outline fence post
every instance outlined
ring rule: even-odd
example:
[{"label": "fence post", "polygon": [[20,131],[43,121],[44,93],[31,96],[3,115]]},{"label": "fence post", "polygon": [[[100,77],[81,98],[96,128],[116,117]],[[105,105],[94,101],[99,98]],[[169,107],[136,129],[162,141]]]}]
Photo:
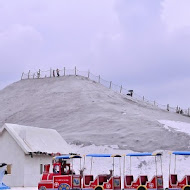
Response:
[{"label": "fence post", "polygon": [[100,82],[100,74],[99,76],[99,84]]},{"label": "fence post", "polygon": [[112,82],[113,81],[110,81],[110,87],[109,87],[111,90]]},{"label": "fence post", "polygon": [[169,111],[169,104],[167,104],[167,111]]},{"label": "fence post", "polygon": [[29,69],[28,76],[28,80],[30,77],[30,71]]},{"label": "fence post", "polygon": [[65,70],[65,66],[64,68],[64,77],[66,73]]},{"label": "fence post", "polygon": [[143,102],[145,99],[143,95],[143,97]]},{"label": "fence post", "polygon": [[120,88],[120,94],[122,91],[122,84]]},{"label": "fence post", "polygon": [[41,72],[40,68],[39,71],[39,77],[40,79]]},{"label": "fence post", "polygon": [[176,108],[176,113],[180,112],[179,111],[178,105]]},{"label": "fence post", "polygon": [[88,78],[90,78],[90,71],[88,69]]},{"label": "fence post", "polygon": [[24,71],[21,76],[21,81],[23,79]]},{"label": "fence post", "polygon": [[50,67],[50,79],[52,75],[51,76],[52,72],[52,69]]},{"label": "fence post", "polygon": [[75,76],[77,75],[76,71],[77,73],[76,69],[76,65],[75,68]]}]

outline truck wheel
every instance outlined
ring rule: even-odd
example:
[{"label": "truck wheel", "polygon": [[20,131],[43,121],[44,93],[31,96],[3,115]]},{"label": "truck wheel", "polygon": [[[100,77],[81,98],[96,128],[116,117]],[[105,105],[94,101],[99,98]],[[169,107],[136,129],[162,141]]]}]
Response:
[{"label": "truck wheel", "polygon": [[70,186],[67,184],[63,183],[59,185],[58,190],[70,190]]},{"label": "truck wheel", "polygon": [[136,189],[139,190],[147,190],[146,186],[141,185]]},{"label": "truck wheel", "polygon": [[99,185],[97,186],[96,186],[94,190],[104,190],[103,186]]},{"label": "truck wheel", "polygon": [[190,190],[190,186],[188,185],[187,185],[183,187],[183,190]]}]

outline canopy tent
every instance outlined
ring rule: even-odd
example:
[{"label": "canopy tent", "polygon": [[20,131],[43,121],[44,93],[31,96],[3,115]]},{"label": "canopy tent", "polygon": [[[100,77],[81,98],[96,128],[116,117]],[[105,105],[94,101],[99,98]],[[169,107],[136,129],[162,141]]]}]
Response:
[{"label": "canopy tent", "polygon": [[121,155],[115,154],[88,154],[85,156],[90,157],[121,157]]}]

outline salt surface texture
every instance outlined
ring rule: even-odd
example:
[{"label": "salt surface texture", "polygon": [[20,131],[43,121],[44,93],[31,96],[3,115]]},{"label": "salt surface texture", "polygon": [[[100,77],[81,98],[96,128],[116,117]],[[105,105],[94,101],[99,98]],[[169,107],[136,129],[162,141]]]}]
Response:
[{"label": "salt surface texture", "polygon": [[174,150],[190,150],[189,143],[190,143],[188,134],[183,134],[178,131],[172,132],[162,127],[163,125],[157,120],[170,120],[190,123],[190,118],[179,115],[181,114],[172,113],[159,109],[155,106],[148,105],[142,101],[136,102],[132,100],[127,96],[122,95],[104,87],[100,84],[79,76],[65,76],[67,77],[38,79],[25,80],[19,81],[11,85],[0,91],[0,127],[6,122],[37,127],[52,128],[57,130],[64,138],[68,142],[80,145],[80,144],[89,145],[93,144],[98,145],[109,145],[116,144],[122,149],[127,149],[135,151],[154,151],[155,149]]}]

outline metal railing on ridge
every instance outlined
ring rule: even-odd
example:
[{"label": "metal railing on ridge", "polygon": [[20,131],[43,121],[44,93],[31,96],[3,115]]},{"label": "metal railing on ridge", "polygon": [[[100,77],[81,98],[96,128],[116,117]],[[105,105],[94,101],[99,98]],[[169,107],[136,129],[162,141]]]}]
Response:
[{"label": "metal railing on ridge", "polygon": [[190,116],[190,108],[186,109],[181,109],[179,106],[175,107],[171,107],[169,104],[165,105],[159,104],[158,102],[146,99],[145,97],[140,95],[136,93],[132,90],[127,89],[122,86],[115,84],[111,81],[104,80],[104,79],[99,76],[97,76],[93,74],[89,71],[81,71],[76,68],[76,67],[73,69],[66,69],[65,66],[62,70],[60,69],[52,69],[44,71],[39,69],[38,71],[34,72],[29,71],[28,73],[22,73],[21,80],[28,79],[35,79],[48,78],[62,76],[67,76],[71,75],[76,76],[82,76],[90,79],[91,80],[101,84],[107,88],[111,89],[116,92],[126,96],[130,99],[136,102],[146,104],[144,105],[150,106],[157,107],[163,110],[173,112],[187,116]]}]

